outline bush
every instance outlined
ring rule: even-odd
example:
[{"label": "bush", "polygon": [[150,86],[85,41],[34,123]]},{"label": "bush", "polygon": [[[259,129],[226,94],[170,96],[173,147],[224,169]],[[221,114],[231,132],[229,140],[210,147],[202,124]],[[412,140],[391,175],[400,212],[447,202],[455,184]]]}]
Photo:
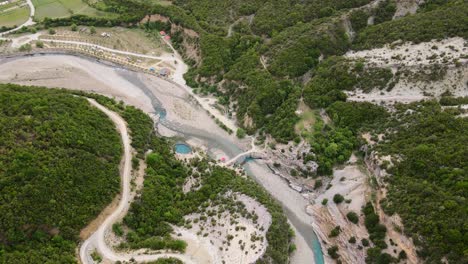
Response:
[{"label": "bush", "polygon": [[21,46],[20,45],[19,51],[22,52],[28,52],[32,50],[32,46],[29,44],[25,44]]},{"label": "bush", "polygon": [[37,41],[36,43],[36,47],[39,48],[44,48],[44,43],[41,41]]},{"label": "bush", "polygon": [[359,216],[354,212],[348,212],[347,215],[346,214],[348,220],[355,224],[357,224],[359,221]]},{"label": "bush", "polygon": [[343,202],[344,201],[344,197],[340,194],[335,194],[333,198],[333,201],[337,204],[339,204]]},{"label": "bush", "polygon": [[236,132],[236,136],[240,139],[244,138],[246,135],[246,133],[244,129],[240,128],[238,128]]},{"label": "bush", "polygon": [[349,243],[354,244],[356,243],[356,239],[353,235],[348,241]]},{"label": "bush", "polygon": [[323,186],[322,180],[316,180],[314,184],[314,188],[315,190]]},{"label": "bush", "polygon": [[364,247],[368,247],[370,244],[368,239],[363,238],[361,241],[361,242]]},{"label": "bush", "polygon": [[115,223],[114,225],[113,223],[112,229],[114,233],[118,236],[122,236],[124,233],[122,227],[123,226],[119,223]]},{"label": "bush", "polygon": [[51,35],[55,35],[56,33],[55,29],[51,28],[48,30],[48,33]]},{"label": "bush", "polygon": [[334,246],[333,246],[327,249],[328,254],[334,259],[338,259],[339,257],[338,251],[338,247],[336,245]]},{"label": "bush", "polygon": [[452,106],[464,104],[468,104],[468,96],[464,97],[458,97],[446,96],[442,96],[439,102],[441,105],[448,106]]},{"label": "bush", "polygon": [[322,200],[322,205],[324,205],[325,206],[328,202],[328,198],[327,200],[326,198]]},{"label": "bush", "polygon": [[329,235],[329,237],[336,237],[340,234],[341,230],[340,226],[336,226],[333,230],[332,229]]},{"label": "bush", "polygon": [[399,260],[403,260],[407,259],[407,255],[405,251],[403,250],[402,249],[399,253],[398,258]]}]

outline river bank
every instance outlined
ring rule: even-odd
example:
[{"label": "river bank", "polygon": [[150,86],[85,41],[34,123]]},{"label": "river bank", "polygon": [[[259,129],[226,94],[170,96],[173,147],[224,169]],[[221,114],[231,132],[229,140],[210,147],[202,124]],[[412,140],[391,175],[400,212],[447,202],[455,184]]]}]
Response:
[{"label": "river bank", "polygon": [[[190,96],[188,92],[173,83],[149,75],[126,70],[99,63],[96,60],[67,55],[49,55],[0,59],[0,82],[9,82],[27,85],[39,85],[49,87],[63,87],[69,89],[83,90],[110,96],[141,109],[152,116],[158,121],[158,130],[169,135],[176,135],[190,142],[196,142],[205,148],[212,157],[216,158],[220,156],[233,157],[249,147],[249,140],[240,141],[217,126],[213,119]],[[293,257],[293,263],[309,263],[314,259],[314,249],[316,250],[315,255],[320,255],[321,251],[317,247],[318,241],[315,236],[312,225],[312,218],[305,213],[306,200],[298,193],[294,191],[278,177],[267,171],[267,167],[257,166],[254,162],[246,165],[247,171],[251,166],[249,174],[259,181],[275,198],[282,202],[287,216],[296,230],[296,240],[297,250]],[[319,257],[315,257],[316,263],[323,263]],[[164,109],[166,115],[160,115]]]}]

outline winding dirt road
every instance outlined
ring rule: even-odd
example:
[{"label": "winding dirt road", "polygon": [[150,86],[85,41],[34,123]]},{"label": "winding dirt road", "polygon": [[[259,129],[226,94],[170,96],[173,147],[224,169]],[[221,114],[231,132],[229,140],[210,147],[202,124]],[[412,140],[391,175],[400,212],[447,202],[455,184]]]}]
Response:
[{"label": "winding dirt road", "polygon": [[114,112],[109,110],[92,99],[87,99],[91,104],[106,114],[114,123],[121,136],[121,139],[124,147],[123,164],[121,171],[122,187],[121,198],[117,209],[112,214],[108,216],[95,232],[86,240],[81,245],[79,254],[81,262],[85,264],[94,263],[91,254],[95,249],[104,258],[114,262],[119,261],[129,261],[133,259],[138,262],[154,261],[160,258],[174,257],[179,259],[186,263],[190,264],[195,262],[190,257],[182,254],[169,254],[171,253],[148,255],[140,255],[125,253],[117,253],[105,243],[105,237],[108,232],[111,232],[111,228],[113,224],[119,221],[125,216],[128,211],[131,200],[130,184],[131,178],[131,163],[132,155],[130,143],[131,141],[128,132],[127,126],[123,118]]}]

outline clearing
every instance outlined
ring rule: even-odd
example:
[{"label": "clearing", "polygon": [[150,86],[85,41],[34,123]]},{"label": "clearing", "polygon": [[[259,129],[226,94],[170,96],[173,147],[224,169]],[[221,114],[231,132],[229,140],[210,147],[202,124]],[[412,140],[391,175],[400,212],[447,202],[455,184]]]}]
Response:
[{"label": "clearing", "polygon": [[296,133],[308,139],[312,135],[313,131],[313,127],[316,121],[316,118],[318,114],[317,111],[310,109],[302,100],[299,104],[298,110],[296,112],[300,118],[300,119],[296,125],[295,128]]}]

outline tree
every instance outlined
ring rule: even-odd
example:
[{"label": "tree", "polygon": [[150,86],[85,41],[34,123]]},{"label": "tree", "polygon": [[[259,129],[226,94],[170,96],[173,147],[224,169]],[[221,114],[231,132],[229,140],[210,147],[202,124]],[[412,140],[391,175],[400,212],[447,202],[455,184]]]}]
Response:
[{"label": "tree", "polygon": [[363,238],[361,241],[362,245],[365,247],[369,246],[370,244],[368,240],[368,239]]},{"label": "tree", "polygon": [[328,201],[329,200],[325,198],[325,199],[322,200],[322,205],[325,205],[323,206],[327,205]]},{"label": "tree", "polygon": [[333,230],[332,229],[329,235],[329,237],[336,237],[340,234],[341,230],[341,227],[340,226],[336,226]]},{"label": "tree", "polygon": [[402,249],[399,253],[398,258],[399,260],[403,260],[407,259],[407,253],[403,250]]},{"label": "tree", "polygon": [[352,212],[348,212],[347,215],[346,214],[348,220],[355,224],[357,224],[359,222],[359,218],[357,214],[356,213],[351,211]]},{"label": "tree", "polygon": [[327,249],[327,253],[334,259],[338,259],[339,257],[338,251],[338,247],[335,245]]},{"label": "tree", "polygon": [[337,204],[339,204],[343,202],[344,201],[344,197],[340,194],[335,194],[333,198],[333,201]]},{"label": "tree", "polygon": [[240,139],[244,138],[246,135],[246,133],[244,129],[240,128],[238,128],[236,134],[236,136]]}]

